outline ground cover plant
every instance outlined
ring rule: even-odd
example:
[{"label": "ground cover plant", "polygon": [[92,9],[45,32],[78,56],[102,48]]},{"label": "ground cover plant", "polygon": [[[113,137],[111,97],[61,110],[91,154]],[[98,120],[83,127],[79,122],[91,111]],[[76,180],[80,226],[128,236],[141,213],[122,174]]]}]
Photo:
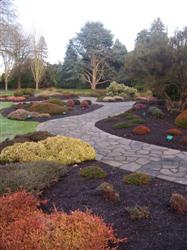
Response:
[{"label": "ground cover plant", "polygon": [[[109,133],[122,137],[134,140],[171,148],[187,151],[187,129],[185,129],[183,125],[182,126],[179,124],[185,124],[186,120],[184,115],[186,111],[179,113],[168,111],[165,106],[163,101],[155,100],[154,101],[144,100],[140,100],[133,105],[132,109],[119,115],[107,118],[97,122],[95,126]],[[181,121],[178,123],[179,119]]]},{"label": "ground cover plant", "polygon": [[77,247],[82,250],[93,249],[93,250],[110,249],[110,245],[114,244],[114,246],[118,244],[121,241],[115,237],[113,229],[105,224],[102,219],[88,212],[75,211],[68,214],[57,211],[49,215],[44,213],[41,209],[38,208],[42,201],[38,199],[31,194],[24,192],[18,192],[13,194],[0,197],[0,209],[1,213],[0,220],[0,245],[1,249],[44,249],[48,250],[57,249],[68,250],[77,249]]},{"label": "ground cover plant", "polygon": [[89,144],[79,139],[69,137],[59,136],[51,137],[44,140],[37,142],[31,142],[17,143],[11,146],[6,147],[1,151],[0,158],[0,162],[28,162],[45,160],[54,161],[60,162],[62,164],[69,165],[75,163],[79,163],[84,161],[91,160],[95,159],[96,153],[93,147]]},{"label": "ground cover plant", "polygon": [[61,177],[66,175],[68,171],[67,167],[55,162],[47,161],[39,161],[41,162],[36,162],[11,164],[7,165],[4,167],[0,167],[0,195],[1,195],[7,192],[15,192],[23,190],[38,194],[40,192],[45,188],[49,187],[52,183],[56,182]]}]

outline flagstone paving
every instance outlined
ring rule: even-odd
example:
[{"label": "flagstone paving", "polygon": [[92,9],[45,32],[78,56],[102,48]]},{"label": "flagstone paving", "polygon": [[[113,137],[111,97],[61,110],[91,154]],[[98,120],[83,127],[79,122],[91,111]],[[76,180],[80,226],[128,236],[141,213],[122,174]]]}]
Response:
[{"label": "flagstone paving", "polygon": [[[163,179],[187,185],[187,152],[167,148],[127,139],[115,136],[105,132],[95,127],[95,123],[100,120],[126,111],[132,106],[133,102],[122,102],[120,103],[105,103],[103,107],[95,111],[78,116],[74,116],[60,119],[52,120],[42,123],[37,128],[37,130],[41,130],[51,132],[51,133],[79,138],[93,145],[97,153],[97,160],[107,163],[115,167],[131,171],[143,172]],[[91,98],[94,103],[95,99]]]}]

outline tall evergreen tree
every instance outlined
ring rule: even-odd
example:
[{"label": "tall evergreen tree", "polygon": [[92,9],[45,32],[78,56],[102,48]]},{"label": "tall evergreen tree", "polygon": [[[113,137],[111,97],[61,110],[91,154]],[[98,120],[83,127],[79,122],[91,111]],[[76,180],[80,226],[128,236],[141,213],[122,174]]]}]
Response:
[{"label": "tall evergreen tree", "polygon": [[68,88],[77,87],[78,84],[79,86],[81,82],[82,72],[82,66],[81,61],[75,49],[74,44],[72,39],[71,39],[68,44],[65,56],[64,62],[62,68],[61,73],[60,84],[59,82],[60,87],[64,87]]}]

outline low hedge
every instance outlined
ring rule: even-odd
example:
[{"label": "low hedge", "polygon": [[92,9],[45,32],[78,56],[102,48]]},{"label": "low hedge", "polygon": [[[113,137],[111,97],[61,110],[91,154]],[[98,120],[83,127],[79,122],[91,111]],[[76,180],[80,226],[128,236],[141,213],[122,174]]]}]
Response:
[{"label": "low hedge", "polygon": [[5,162],[26,162],[46,160],[59,162],[65,165],[70,164],[78,163],[89,160],[94,160],[96,156],[96,153],[93,147],[87,143],[78,139],[73,138],[69,137],[59,136],[50,137],[45,140],[37,142],[33,142],[17,143],[11,146],[7,147],[3,149],[0,155],[0,162],[4,163]]},{"label": "low hedge", "polygon": [[187,110],[186,110],[182,112],[176,117],[175,122],[175,123],[178,127],[185,128],[186,130],[187,126]]},{"label": "low hedge", "polygon": [[14,91],[14,96],[25,96],[23,95],[28,96],[33,96],[35,92],[35,90],[31,88],[25,88],[23,89],[18,89]]},{"label": "low hedge", "polygon": [[59,177],[63,176],[67,174],[67,167],[64,166],[55,162],[46,161],[43,161],[39,162],[21,163],[6,165],[5,167],[1,167],[0,170],[0,195],[3,194],[9,190],[9,192],[14,192],[23,190],[30,191],[36,193],[38,193],[55,181],[59,179]]}]

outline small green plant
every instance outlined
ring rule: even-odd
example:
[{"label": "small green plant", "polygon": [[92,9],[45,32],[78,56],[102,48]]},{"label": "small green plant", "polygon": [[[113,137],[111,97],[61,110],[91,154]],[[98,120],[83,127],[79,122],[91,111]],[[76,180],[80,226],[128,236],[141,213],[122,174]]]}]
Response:
[{"label": "small green plant", "polygon": [[14,96],[23,96],[24,95],[29,96],[33,96],[35,92],[35,90],[31,88],[26,88],[24,89],[18,89],[14,91]]},{"label": "small green plant", "polygon": [[131,127],[130,126],[130,124],[122,122],[116,124],[112,127],[115,129],[123,129]]},{"label": "small green plant", "polygon": [[109,122],[114,122],[119,120],[117,119],[119,118],[115,117],[108,116],[108,118],[104,121]]},{"label": "small green plant", "polygon": [[134,185],[148,185],[151,181],[151,177],[145,174],[141,173],[132,173],[130,174],[129,174],[123,177],[123,179],[124,183]]},{"label": "small green plant", "polygon": [[127,207],[126,209],[129,214],[131,219],[134,220],[149,219],[151,216],[150,212],[148,207],[144,206],[140,206],[136,205],[135,207]]},{"label": "small green plant", "polygon": [[114,189],[113,185],[107,182],[104,182],[100,184],[96,189],[96,191],[97,191],[103,196],[105,200],[111,201],[115,203],[120,201],[120,196],[118,192]]},{"label": "small green plant", "polygon": [[81,168],[80,171],[80,176],[88,178],[103,178],[107,176],[107,174],[101,167],[97,166],[87,166],[89,167]]},{"label": "small green plant", "polygon": [[162,110],[157,107],[153,106],[154,107],[150,107],[148,111],[150,114],[150,115],[154,117],[154,118],[161,119],[164,117],[164,114]]},{"label": "small green plant", "polygon": [[135,118],[130,120],[131,124],[136,124],[134,125],[139,124],[144,124],[145,122],[146,121],[140,118]]}]

